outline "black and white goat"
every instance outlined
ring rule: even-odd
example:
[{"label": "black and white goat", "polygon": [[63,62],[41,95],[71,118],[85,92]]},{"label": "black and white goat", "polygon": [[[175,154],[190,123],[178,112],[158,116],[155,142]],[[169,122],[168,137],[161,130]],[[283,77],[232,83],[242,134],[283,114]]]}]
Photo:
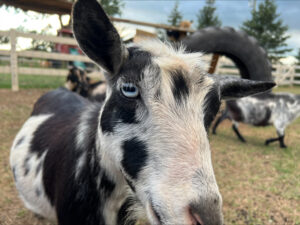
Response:
[{"label": "black and white goat", "polygon": [[238,123],[240,122],[257,126],[265,126],[273,124],[277,131],[278,137],[276,138],[266,139],[265,144],[267,145],[275,141],[279,141],[280,147],[285,148],[286,146],[284,142],[285,130],[288,125],[295,119],[300,116],[300,95],[296,95],[287,93],[268,93],[262,95],[247,97],[235,100],[226,101],[226,108],[222,114],[217,120],[213,128],[213,133],[216,134],[217,127],[222,121],[226,119],[230,119],[233,123],[232,127],[239,139],[243,142],[245,142],[245,140],[241,134],[238,129]]},{"label": "black and white goat", "polygon": [[77,41],[88,56],[105,69],[108,86],[106,100],[102,103],[92,102],[72,92],[62,89],[49,92],[38,100],[31,115],[17,135],[11,149],[10,162],[17,189],[26,206],[34,212],[55,221],[60,225],[87,225],[135,223],[138,218],[147,219],[152,224],[190,224],[223,225],[222,210],[222,202],[212,166],[210,148],[206,130],[217,112],[219,108],[221,98],[244,96],[272,88],[273,83],[242,80],[221,80],[216,76],[209,76],[202,73],[201,53],[185,53],[183,49],[176,50],[158,41],[149,41],[136,45],[124,46],[117,32],[96,0],[77,0],[73,10],[73,28]]},{"label": "black and white goat", "polygon": [[72,67],[69,71],[69,72],[66,79],[65,88],[66,88],[71,91],[75,92],[84,97],[87,97],[89,100],[101,102],[104,101],[106,93],[106,82],[103,81],[91,82],[91,80],[88,76],[86,72],[76,67]]}]

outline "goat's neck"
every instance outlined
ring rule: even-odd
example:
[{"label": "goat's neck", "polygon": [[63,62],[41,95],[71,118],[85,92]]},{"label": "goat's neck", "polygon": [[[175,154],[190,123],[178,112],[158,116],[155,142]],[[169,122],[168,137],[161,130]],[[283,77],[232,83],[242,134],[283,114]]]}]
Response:
[{"label": "goat's neck", "polygon": [[[100,129],[98,128],[96,139],[96,143],[97,155],[101,169],[115,186],[112,192],[109,197],[105,200],[105,204],[103,208],[103,215],[106,224],[117,224],[118,216],[119,211],[127,197],[130,192],[129,187],[126,182],[121,172],[119,167],[117,166],[115,161],[108,152],[109,151],[113,152],[115,149],[110,149],[101,142],[101,137],[102,135]],[[101,183],[101,177],[99,177],[100,181]]]},{"label": "goat's neck", "polygon": [[[96,182],[91,182],[89,183],[97,185],[90,188],[96,188],[99,192],[100,199],[99,204],[102,212],[102,216],[105,220],[105,224],[117,224],[117,216],[120,208],[127,196],[128,186],[119,168],[115,159],[112,159],[112,154],[114,150],[109,142],[106,147],[101,139],[102,135],[99,126],[100,117],[99,116],[101,110],[100,106],[95,104],[96,105],[91,105],[84,110],[81,115],[79,121],[77,137],[77,146],[83,151],[89,153],[86,154],[88,161],[85,168],[89,168],[89,173],[92,174],[92,179]],[[81,170],[85,167],[79,167],[78,170]],[[81,173],[81,171],[77,171],[77,175]],[[88,176],[82,179],[90,179]]]}]

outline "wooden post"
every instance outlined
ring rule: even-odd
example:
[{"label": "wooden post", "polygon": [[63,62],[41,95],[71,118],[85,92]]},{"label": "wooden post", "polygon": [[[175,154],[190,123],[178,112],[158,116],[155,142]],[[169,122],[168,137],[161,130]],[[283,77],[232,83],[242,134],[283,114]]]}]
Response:
[{"label": "wooden post", "polygon": [[294,84],[295,74],[296,70],[295,65],[291,65],[290,71],[291,75],[290,80],[290,86],[293,86]]},{"label": "wooden post", "polygon": [[213,74],[215,71],[216,67],[218,63],[219,57],[221,55],[217,54],[213,54],[213,55],[210,65],[208,73],[211,74]]},{"label": "wooden post", "polygon": [[18,72],[18,64],[17,60],[18,60],[16,48],[17,38],[16,34],[16,30],[12,29],[10,31],[10,39],[11,47],[10,56],[11,74],[12,87],[12,91],[18,91],[19,89]]}]

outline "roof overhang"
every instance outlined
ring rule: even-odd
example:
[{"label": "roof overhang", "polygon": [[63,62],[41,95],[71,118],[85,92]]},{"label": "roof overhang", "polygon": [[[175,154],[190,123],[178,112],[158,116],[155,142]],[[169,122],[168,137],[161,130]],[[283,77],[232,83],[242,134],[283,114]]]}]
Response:
[{"label": "roof overhang", "polygon": [[70,14],[72,9],[72,4],[73,3],[62,0],[1,0],[0,2],[0,6],[2,5],[13,6],[17,8],[21,8],[21,9],[26,11],[29,10],[36,11],[41,13],[54,14],[60,14],[58,15],[66,14]]}]

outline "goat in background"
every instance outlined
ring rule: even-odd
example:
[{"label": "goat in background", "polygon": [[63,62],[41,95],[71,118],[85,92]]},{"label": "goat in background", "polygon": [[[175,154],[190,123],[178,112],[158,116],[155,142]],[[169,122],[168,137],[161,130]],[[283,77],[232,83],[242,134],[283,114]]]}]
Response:
[{"label": "goat in background", "polygon": [[278,140],[281,148],[285,148],[287,147],[284,142],[285,132],[286,127],[293,121],[300,116],[300,95],[298,95],[287,93],[266,93],[266,94],[248,97],[243,98],[235,100],[230,100],[226,101],[226,108],[213,126],[212,133],[216,135],[216,130],[218,126],[223,120],[228,119],[232,121],[232,128],[241,142],[246,142],[246,141],[239,131],[238,128],[238,124],[239,122],[256,126],[262,126],[273,125],[276,129],[278,136],[277,138],[270,138],[265,141],[265,145],[267,145]]}]

